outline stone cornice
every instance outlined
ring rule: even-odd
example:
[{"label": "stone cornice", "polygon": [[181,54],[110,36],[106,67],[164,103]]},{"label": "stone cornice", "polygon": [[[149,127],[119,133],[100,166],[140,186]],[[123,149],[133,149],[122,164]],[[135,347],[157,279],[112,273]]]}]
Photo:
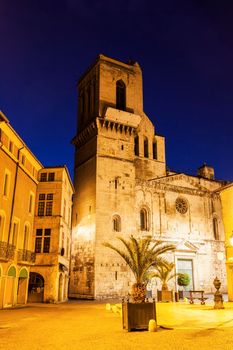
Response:
[{"label": "stone cornice", "polygon": [[123,124],[118,121],[111,121],[106,119],[100,118],[98,120],[98,126],[102,128],[106,128],[108,130],[114,130],[117,132],[131,135],[134,133],[135,133],[136,128],[132,126]]},{"label": "stone cornice", "polygon": [[76,136],[72,139],[72,144],[79,148],[90,140],[93,136],[97,135],[97,131],[98,131],[96,120],[95,120],[91,123],[83,130]]},{"label": "stone cornice", "polygon": [[149,189],[154,192],[164,192],[168,191],[175,192],[178,194],[186,194],[202,196],[209,196],[218,197],[213,193],[206,189],[197,189],[186,187],[171,184],[162,182],[152,181],[141,180],[137,179],[136,182],[136,186],[140,186],[143,189],[147,190]]},{"label": "stone cornice", "polygon": [[76,136],[72,139],[71,143],[77,147],[79,148],[90,140],[92,137],[97,135],[99,130],[103,128],[113,130],[122,134],[124,133],[126,135],[130,135],[134,134],[136,130],[137,129],[132,126],[128,125],[125,125],[117,121],[117,122],[107,120],[103,118],[97,118],[87,126]]}]

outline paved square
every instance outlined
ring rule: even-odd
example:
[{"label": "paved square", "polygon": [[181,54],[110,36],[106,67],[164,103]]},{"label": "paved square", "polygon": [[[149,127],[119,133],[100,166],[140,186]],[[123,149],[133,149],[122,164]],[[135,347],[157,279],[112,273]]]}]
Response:
[{"label": "paved square", "polygon": [[233,350],[233,303],[225,303],[226,308],[222,310],[213,310],[211,305],[202,306],[198,304],[192,305],[181,303],[157,303],[157,312],[158,324],[166,328],[160,328],[154,334],[146,331],[128,333],[122,330],[121,315],[105,310],[105,304],[91,301],[72,301],[64,304],[31,304],[22,309],[0,310],[0,350],[39,350],[43,349],[81,350],[101,349],[108,350],[137,350],[141,349],[186,350],[193,349],[203,350],[207,349],[216,350]]}]

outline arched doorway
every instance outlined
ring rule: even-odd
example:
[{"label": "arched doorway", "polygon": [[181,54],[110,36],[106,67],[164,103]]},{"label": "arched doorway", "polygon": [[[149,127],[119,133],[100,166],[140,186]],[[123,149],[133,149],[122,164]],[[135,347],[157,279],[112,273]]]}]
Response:
[{"label": "arched doorway", "polygon": [[44,280],[43,276],[38,273],[32,272],[30,272],[30,276],[28,290],[28,302],[34,303],[38,302],[43,302],[44,300]]},{"label": "arched doorway", "polygon": [[7,272],[6,280],[5,284],[4,303],[4,307],[10,307],[14,305],[15,303],[15,296],[16,284],[15,286],[16,280],[16,269],[14,266],[10,266]]},{"label": "arched doorway", "polygon": [[63,275],[64,274],[60,273],[59,277],[59,281],[58,296],[58,301],[63,301],[63,296],[64,280]]},{"label": "arched doorway", "polygon": [[17,303],[20,304],[26,304],[27,300],[28,281],[29,276],[28,271],[25,267],[21,269],[19,275],[18,284],[17,299]]}]

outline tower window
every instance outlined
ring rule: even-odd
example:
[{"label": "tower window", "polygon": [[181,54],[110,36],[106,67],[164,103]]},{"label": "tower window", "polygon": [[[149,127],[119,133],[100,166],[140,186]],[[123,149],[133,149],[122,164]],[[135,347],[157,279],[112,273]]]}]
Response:
[{"label": "tower window", "polygon": [[120,216],[116,215],[114,215],[112,223],[113,223],[113,231],[118,232],[122,231],[121,230],[121,220]]},{"label": "tower window", "polygon": [[144,208],[140,210],[140,229],[143,231],[147,231],[149,230],[148,215],[148,211]]},{"label": "tower window", "polygon": [[126,87],[123,81],[121,80],[120,80],[116,82],[116,107],[117,109],[125,111],[126,109]]},{"label": "tower window", "polygon": [[118,185],[118,179],[116,178],[115,177],[114,184],[115,189],[117,189]]},{"label": "tower window", "polygon": [[136,156],[139,156],[139,138],[137,135],[134,139],[134,152]]},{"label": "tower window", "polygon": [[153,144],[153,159],[157,159],[157,143],[154,139]]},{"label": "tower window", "polygon": [[217,218],[213,218],[213,228],[214,238],[215,240],[219,240],[218,224],[218,222]]},{"label": "tower window", "polygon": [[144,139],[144,157],[148,158],[149,156],[148,143],[148,139],[146,136]]}]

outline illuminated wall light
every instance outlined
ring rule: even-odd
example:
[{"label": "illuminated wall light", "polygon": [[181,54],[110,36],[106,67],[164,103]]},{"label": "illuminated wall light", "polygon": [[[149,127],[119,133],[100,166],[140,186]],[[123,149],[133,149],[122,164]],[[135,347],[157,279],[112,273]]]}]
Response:
[{"label": "illuminated wall light", "polygon": [[230,245],[233,246],[233,231],[232,234],[229,239]]}]

